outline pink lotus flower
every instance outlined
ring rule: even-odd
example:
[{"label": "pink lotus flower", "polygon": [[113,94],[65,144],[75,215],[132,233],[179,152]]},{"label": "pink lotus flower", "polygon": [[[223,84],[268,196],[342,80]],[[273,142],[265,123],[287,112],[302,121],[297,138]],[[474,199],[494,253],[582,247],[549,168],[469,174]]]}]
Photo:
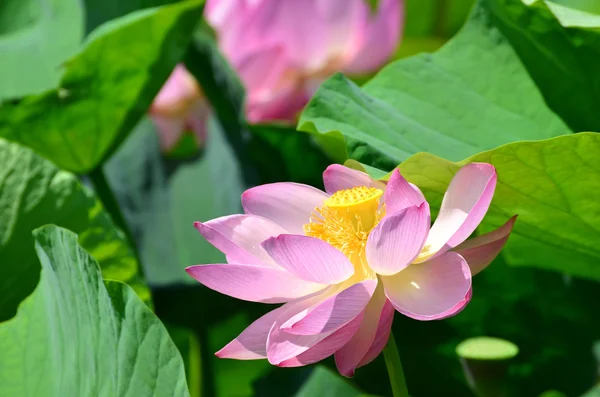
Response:
[{"label": "pink lotus flower", "polygon": [[[206,0],[205,15],[217,32],[220,48],[239,75],[247,91],[246,117],[253,123],[273,120],[294,121],[298,112],[303,108],[320,83],[335,72],[340,71],[350,74],[362,74],[372,72],[383,66],[398,45],[403,22],[403,0],[382,0],[376,12],[372,13],[365,0]],[[192,130],[201,144],[207,135],[205,125],[210,109],[196,81],[182,65],[178,65],[155,99],[149,112],[160,133],[161,143],[164,150],[172,148],[186,130]]]},{"label": "pink lotus flower", "polygon": [[465,241],[481,222],[491,202],[497,179],[494,167],[483,163],[472,163],[459,170],[449,185],[435,223],[430,227],[429,205],[418,188],[405,180],[398,171],[394,171],[387,184],[373,179],[361,172],[337,165],[330,166],[323,174],[326,193],[307,185],[292,183],[274,183],[249,189],[241,197],[246,214],[227,216],[204,223],[196,222],[195,226],[206,239],[225,254],[228,264],[211,264],[188,267],[187,272],[205,286],[238,299],[267,303],[285,303],[254,322],[234,340],[217,353],[219,357],[241,359],[267,359],[274,365],[289,367],[314,363],[334,354],[338,369],[344,376],[352,376],[355,369],[368,363],[380,354],[388,339],[395,310],[417,320],[443,319],[461,311],[471,299],[471,277],[485,268],[497,255],[509,237],[515,218],[493,232]]},{"label": "pink lotus flower", "polygon": [[205,16],[217,32],[220,48],[233,66],[239,73],[248,93],[247,108],[248,119],[253,122],[273,120],[293,120],[312,95],[320,83],[334,72],[341,71],[350,74],[361,74],[374,71],[381,67],[392,54],[399,42],[403,21],[403,0],[381,0],[379,8],[373,13],[365,0],[206,0]]},{"label": "pink lotus flower", "polygon": [[158,130],[162,149],[166,151],[170,150],[179,140],[186,131],[192,131],[195,135],[198,145],[202,144],[206,138],[206,122],[209,112],[209,108],[198,84],[194,78],[183,65],[177,65],[153,102],[150,111],[150,115]]}]

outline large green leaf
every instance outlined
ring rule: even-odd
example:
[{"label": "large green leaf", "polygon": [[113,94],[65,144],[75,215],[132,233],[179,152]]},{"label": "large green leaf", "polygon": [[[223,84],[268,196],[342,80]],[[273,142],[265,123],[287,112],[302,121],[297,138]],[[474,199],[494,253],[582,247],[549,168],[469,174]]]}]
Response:
[{"label": "large green leaf", "polygon": [[171,338],[177,347],[182,356],[186,374],[187,381],[190,397],[202,397],[202,363],[200,347],[200,343],[197,337],[191,330],[181,327],[175,327],[165,324]]},{"label": "large green leaf", "polygon": [[85,7],[86,31],[90,32],[100,25],[110,20],[118,18],[135,11],[147,8],[155,7],[176,2],[179,0],[91,0],[83,0]]},{"label": "large green leaf", "polygon": [[0,326],[0,395],[8,397],[103,396],[141,397],[146,396],[188,396],[183,361],[162,323],[128,286],[114,281],[103,281],[97,262],[77,242],[77,236],[70,231],[51,225],[34,231],[35,247],[43,269],[39,286],[20,308],[16,318]]},{"label": "large green leaf", "polygon": [[366,396],[352,386],[347,380],[343,379],[332,371],[322,366],[317,366],[312,373],[309,378],[299,391],[295,395],[295,397],[310,397],[314,396],[331,397],[357,397]]},{"label": "large green leaf", "polygon": [[380,168],[389,169],[399,162],[420,151],[426,151],[453,160],[458,160],[512,141],[540,139],[571,133],[564,123],[545,106],[543,98],[512,48],[497,29],[492,26],[487,11],[481,6],[475,8],[468,22],[457,36],[436,53],[419,55],[394,62],[385,68],[373,79],[360,88],[341,75],[336,75],[322,85],[301,116],[299,128],[315,134],[329,153],[339,162],[349,157]]},{"label": "large green leaf", "polygon": [[600,14],[600,2],[593,0],[551,0],[551,3],[559,4],[575,9],[594,14]]},{"label": "large green leaf", "polygon": [[[492,21],[504,34],[518,53],[529,72],[541,90],[549,106],[566,121],[574,131],[600,131],[600,77],[598,73],[600,69],[600,16],[567,7],[569,5],[593,11],[591,2],[576,0],[562,0],[553,2],[542,0],[482,0],[482,3],[492,16]],[[594,1],[596,13],[600,10],[598,1]]]},{"label": "large green leaf", "polygon": [[498,173],[498,183],[492,204],[483,224],[484,231],[499,226],[514,214],[520,215],[504,252],[511,265],[533,266],[560,271],[572,275],[600,280],[600,201],[598,197],[600,186],[600,134],[592,133],[582,133],[542,141],[512,143],[471,157],[458,163],[454,163],[426,153],[420,153],[403,162],[399,168],[406,178],[421,188],[434,206],[439,208],[442,196],[453,175],[461,166],[470,162],[486,162],[494,165]]},{"label": "large green leaf", "polygon": [[67,59],[75,54],[83,38],[83,9],[79,0],[3,0],[0,4],[0,52],[1,56],[0,69],[0,99],[15,98],[44,91],[56,86],[62,73],[62,65]]},{"label": "large green leaf", "polygon": [[18,103],[4,104],[0,109],[0,136],[29,146],[61,167],[74,172],[86,172],[94,168],[114,150],[146,112],[153,99],[188,45],[194,28],[200,18],[201,0],[189,0],[176,4],[137,12],[103,25],[91,34],[81,53],[70,61],[58,88],[37,96],[27,97]]},{"label": "large green leaf", "polygon": [[398,59],[424,52],[432,52],[439,48],[459,30],[467,18],[475,0],[404,0],[405,14],[405,23],[400,43],[392,59]]},{"label": "large green leaf", "polygon": [[591,390],[581,397],[600,397],[600,386],[596,386]]},{"label": "large green leaf", "polygon": [[138,274],[136,261],[124,235],[114,227],[113,223],[100,204],[87,189],[82,186],[74,175],[57,169],[54,165],[36,155],[30,150],[13,143],[0,139],[0,322],[6,320],[15,314],[18,304],[34,290],[39,278],[39,262],[33,251],[33,240],[30,232],[35,228],[51,222],[79,233],[79,242],[98,260],[106,278],[122,281],[132,285],[144,300],[149,300],[149,293]]},{"label": "large green leaf", "polygon": [[402,40],[407,38],[426,37],[436,36],[442,38],[452,36],[461,26],[475,0],[405,0],[405,22]]}]

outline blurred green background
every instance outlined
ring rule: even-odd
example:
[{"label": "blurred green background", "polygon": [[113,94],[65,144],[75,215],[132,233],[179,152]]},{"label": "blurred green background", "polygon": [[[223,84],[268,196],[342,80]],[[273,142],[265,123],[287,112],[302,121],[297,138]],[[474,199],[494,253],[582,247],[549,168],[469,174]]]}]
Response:
[{"label": "blurred green background", "polygon": [[[192,227],[192,222],[241,212],[239,196],[250,185],[288,180],[322,187],[321,173],[333,160],[328,146],[312,136],[283,125],[248,125],[243,115],[243,90],[204,27],[195,30],[192,12],[171,15],[179,29],[153,18],[146,29],[127,24],[127,33],[103,36],[102,46],[92,44],[84,55],[68,62],[80,49],[81,43],[127,22],[127,17],[99,26],[131,12],[176,1],[146,0],[0,0],[0,136],[27,146],[59,167],[48,165],[30,151],[22,152],[2,141],[4,171],[16,159],[30,158],[25,179],[38,172],[42,181],[60,182],[60,189],[43,191],[44,198],[36,208],[7,208],[22,194],[2,192],[3,225],[18,224],[18,228],[0,234],[0,261],[25,263],[16,276],[0,266],[0,277],[20,279],[20,294],[0,296],[0,322],[13,317],[18,304],[34,290],[38,276],[31,271],[37,265],[29,232],[44,223],[55,223],[79,233],[79,243],[100,261],[104,277],[128,282],[147,301],[150,295],[136,270],[136,259],[143,263],[155,313],[166,325],[183,356],[190,391],[193,396],[243,397],[258,396],[392,396],[383,356],[358,371],[352,380],[339,377],[332,358],[316,366],[281,369],[262,361],[219,360],[213,354],[270,307],[236,300],[206,289],[187,276],[183,269],[192,264],[223,262],[222,254],[202,239]],[[499,337],[515,343],[521,352],[510,363],[505,377],[506,396],[530,397],[554,390],[571,397],[581,396],[592,388],[598,377],[598,358],[592,347],[600,338],[600,292],[597,267],[548,261],[553,255],[544,252],[546,264],[514,263],[515,255],[501,256],[473,282],[474,299],[460,315],[443,321],[418,322],[396,314],[393,328],[412,396],[473,396],[455,350],[460,341],[477,336]],[[460,43],[443,48],[451,65],[470,64],[473,80],[495,88],[523,78],[514,88],[514,97],[493,98],[490,113],[505,111],[506,102],[522,109],[525,115],[509,126],[517,138],[508,140],[494,135],[501,126],[491,125],[484,129],[466,116],[456,129],[481,132],[485,145],[472,145],[481,152],[512,140],[538,139],[600,129],[598,112],[600,25],[583,31],[558,25],[538,0],[532,9],[525,9],[520,0],[481,0],[464,37],[453,39],[470,15],[474,0],[406,0],[405,33],[393,59],[415,61],[414,54],[434,53],[450,40],[477,41],[481,29],[500,50],[481,62],[456,56],[476,57]],[[145,113],[153,97],[143,94],[157,90],[180,59],[198,79],[215,112],[209,123],[209,143],[198,150],[185,140],[167,156],[161,154],[156,129]],[[387,172],[403,160],[345,136],[345,156]],[[444,99],[450,113],[453,97],[464,107],[480,101],[467,83],[464,92],[427,90],[427,84],[408,80],[396,81],[436,99]],[[93,79],[135,74],[136,68],[161,72],[151,81],[135,80],[129,85],[96,86]],[[103,169],[124,217],[116,218],[92,173]],[[599,0],[555,0],[559,4],[592,13],[600,13]],[[91,230],[115,229],[98,204],[100,199],[118,227],[126,224],[132,236],[94,234]],[[53,138],[66,131],[72,134],[73,148]],[[191,51],[183,39],[196,31]],[[87,193],[78,182],[94,188],[99,198]],[[140,256],[135,259],[128,245],[133,240]],[[454,161],[464,157],[448,150],[446,158]],[[521,262],[539,256],[535,246]],[[353,80],[362,85],[374,76],[362,76]],[[89,137],[92,130],[101,132],[97,141]],[[35,197],[38,190],[28,187],[22,189]],[[109,56],[102,55],[101,47],[112,48]],[[536,138],[525,134],[525,129],[540,133]],[[62,90],[46,91],[55,88],[62,75]],[[96,99],[103,98],[108,105],[98,107]],[[556,65],[540,56],[557,57]],[[89,102],[78,108],[79,95]],[[428,118],[426,103],[420,116]],[[418,58],[427,60],[441,53]],[[63,66],[70,68],[65,78]],[[499,60],[506,63],[492,68]]]}]

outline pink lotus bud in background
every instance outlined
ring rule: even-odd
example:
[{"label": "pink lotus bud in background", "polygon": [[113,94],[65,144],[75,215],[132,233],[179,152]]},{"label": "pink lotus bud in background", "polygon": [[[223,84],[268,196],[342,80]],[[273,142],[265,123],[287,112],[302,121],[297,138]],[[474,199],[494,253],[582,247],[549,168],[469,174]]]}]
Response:
[{"label": "pink lotus bud in background", "polygon": [[333,73],[339,71],[349,74],[362,74],[372,72],[383,66],[398,45],[403,23],[403,0],[381,0],[378,9],[373,12],[365,0],[206,0],[205,17],[217,32],[220,48],[241,77],[248,93],[247,116],[251,122],[262,122],[272,120],[283,120],[294,121],[297,114],[307,102],[321,82]]},{"label": "pink lotus bud in background", "polygon": [[319,361],[333,354],[340,373],[352,377],[356,368],[368,364],[380,354],[388,340],[395,310],[416,320],[436,320],[455,315],[463,309],[471,299],[471,278],[482,270],[497,256],[509,237],[515,217],[495,231],[468,240],[487,212],[495,190],[497,175],[492,164],[472,163],[461,168],[453,178],[443,199],[437,218],[431,227],[429,205],[418,187],[407,182],[396,169],[387,183],[371,179],[367,174],[337,165],[330,166],[323,174],[326,193],[310,186],[294,183],[275,183],[252,188],[242,194],[242,203],[246,214],[228,216],[195,225],[204,238],[225,254],[228,263],[191,266],[186,271],[202,284],[223,294],[249,301],[284,304],[255,321],[235,339],[217,353],[219,357],[241,359],[267,358],[271,364],[284,367],[301,366]]},{"label": "pink lotus bud in background", "polygon": [[154,100],[150,109],[150,114],[159,132],[161,146],[165,152],[170,150],[180,139],[185,132],[193,131],[199,146],[206,140],[206,122],[209,112],[209,108],[198,84],[194,78],[183,65],[178,64]]}]

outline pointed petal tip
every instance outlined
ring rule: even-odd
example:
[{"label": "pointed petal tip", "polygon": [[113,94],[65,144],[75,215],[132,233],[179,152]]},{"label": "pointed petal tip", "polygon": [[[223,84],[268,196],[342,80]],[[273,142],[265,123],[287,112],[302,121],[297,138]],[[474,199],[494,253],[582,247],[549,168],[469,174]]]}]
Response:
[{"label": "pointed petal tip", "polygon": [[246,189],[241,195],[242,201],[243,203],[243,199],[249,197],[247,196],[251,196],[255,187],[251,187],[253,188]]},{"label": "pointed petal tip", "polygon": [[238,357],[234,354],[230,354],[232,353],[228,351],[228,347],[229,347],[231,343],[222,348],[218,351],[214,353],[214,357],[215,356],[221,359],[243,359],[239,357]]},{"label": "pointed petal tip", "polygon": [[280,241],[280,237],[284,235],[282,234],[279,235],[270,237],[260,243],[260,245],[263,249],[267,250],[268,248],[266,247],[271,247],[272,245],[276,243],[276,241]]},{"label": "pointed petal tip", "polygon": [[[230,348],[230,347],[232,343],[230,341],[230,343],[222,348],[218,351],[214,353],[214,357],[215,356],[220,359],[224,359],[245,360],[251,359],[253,358],[249,358],[246,354],[243,354],[239,351],[235,351]],[[255,358],[259,358],[261,357],[257,357]]]},{"label": "pointed petal tip", "polygon": [[280,330],[293,335],[305,335],[308,333],[302,331],[302,324],[298,324],[305,318],[306,315],[301,316],[295,315],[297,316],[293,316],[281,325],[279,327]]},{"label": "pointed petal tip", "polygon": [[326,194],[332,194],[340,190],[348,189],[359,186],[374,187],[385,191],[385,183],[374,179],[364,172],[344,165],[336,164],[332,164],[326,168],[322,175]]},{"label": "pointed petal tip", "polygon": [[358,362],[354,365],[345,365],[344,361],[339,359],[338,353],[336,351],[335,359],[336,367],[339,373],[343,376],[347,378],[351,378],[354,377],[356,368],[357,368]]},{"label": "pointed petal tip", "polygon": [[293,333],[294,326],[296,323],[297,322],[293,321],[288,320],[288,321],[280,326],[279,329],[286,332]]},{"label": "pointed petal tip", "polygon": [[460,168],[457,172],[454,177],[461,173],[471,173],[475,172],[481,174],[485,174],[489,176],[489,181],[493,181],[494,185],[497,180],[497,171],[495,167],[490,163],[476,162],[471,163],[467,164]]},{"label": "pointed petal tip", "polygon": [[498,256],[510,237],[518,215],[514,215],[500,227],[488,233],[467,240],[455,248],[454,251],[462,256],[467,262],[471,270],[471,275],[474,276],[484,270]]},{"label": "pointed petal tip", "polygon": [[338,369],[338,372],[343,376],[347,378],[353,378],[355,374],[355,369],[357,368],[353,368],[350,370],[343,370],[343,371]]},{"label": "pointed petal tip", "polygon": [[269,253],[269,251],[279,244],[285,239],[284,236],[293,236],[295,235],[287,234],[278,234],[280,235],[270,237],[263,241],[259,244],[263,249]]},{"label": "pointed petal tip", "polygon": [[214,234],[214,230],[208,225],[209,222],[194,221],[193,226],[201,235],[207,239],[210,238],[207,236]]},{"label": "pointed petal tip", "polygon": [[295,317],[297,316],[293,316],[279,326],[279,329],[286,332],[293,334],[295,334],[294,330],[297,330],[298,326],[297,327],[298,319]]},{"label": "pointed petal tip", "polygon": [[389,215],[400,211],[408,207],[416,206],[420,208],[423,203],[426,203],[426,199],[420,190],[417,186],[409,182],[403,177],[398,168],[396,168],[389,177],[385,193],[386,210]]},{"label": "pointed petal tip", "polygon": [[473,162],[468,164],[467,164],[462,168],[469,167],[476,167],[480,169],[481,170],[492,171],[490,172],[496,173],[496,169],[492,164],[483,162]]},{"label": "pointed petal tip", "polygon": [[270,356],[268,349],[267,351],[267,361],[272,365],[279,367],[283,367],[282,364],[283,364],[285,360],[275,360],[271,354]]},{"label": "pointed petal tip", "polygon": [[504,227],[508,228],[508,234],[512,233],[512,229],[513,229],[516,222],[518,218],[519,214],[515,214],[507,220],[503,226],[501,226],[501,228]]},{"label": "pointed petal tip", "polygon": [[327,173],[332,173],[330,172],[337,170],[335,169],[340,169],[340,167],[344,167],[343,165],[339,164],[331,164],[325,169],[324,174]]},{"label": "pointed petal tip", "polygon": [[186,273],[190,274],[191,276],[191,273],[195,267],[200,266],[201,265],[191,265],[193,266],[189,266],[184,269]]}]

